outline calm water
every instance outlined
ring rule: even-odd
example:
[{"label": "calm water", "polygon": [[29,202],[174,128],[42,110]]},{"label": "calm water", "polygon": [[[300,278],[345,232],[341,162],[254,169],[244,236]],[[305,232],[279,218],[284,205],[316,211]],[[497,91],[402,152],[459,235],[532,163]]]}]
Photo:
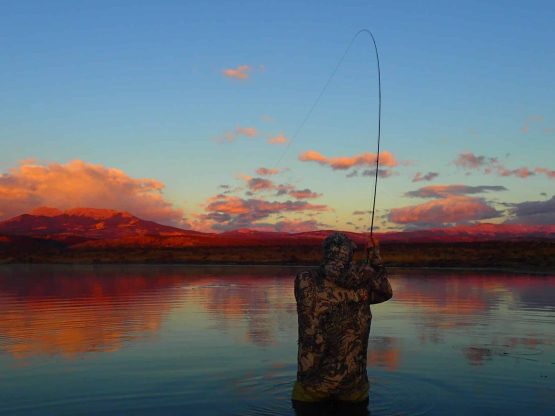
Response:
[{"label": "calm water", "polygon": [[[138,266],[72,267],[47,266],[1,266],[0,271],[0,415],[150,414],[219,415],[293,415],[289,394],[296,375],[297,322],[292,282],[297,268]],[[555,277],[475,272],[411,272],[394,272],[391,278],[395,298],[384,304],[375,306],[368,356],[371,396],[369,408],[372,415],[463,415],[474,414],[503,415],[554,415],[555,403]]]}]

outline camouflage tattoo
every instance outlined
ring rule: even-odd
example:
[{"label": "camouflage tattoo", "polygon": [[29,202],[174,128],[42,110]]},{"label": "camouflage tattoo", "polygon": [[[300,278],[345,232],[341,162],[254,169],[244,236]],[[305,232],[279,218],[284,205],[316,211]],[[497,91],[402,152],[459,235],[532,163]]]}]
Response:
[{"label": "camouflage tattoo", "polygon": [[366,370],[368,341],[372,316],[369,305],[388,301],[392,296],[392,290],[387,277],[387,272],[380,259],[379,252],[375,251],[370,264],[354,263],[352,259],[356,245],[343,233],[333,233],[324,240],[324,261],[318,268],[301,272],[296,276],[294,289],[298,316],[298,361],[297,380],[307,392],[331,398],[344,396],[352,392],[368,390],[368,378]]}]

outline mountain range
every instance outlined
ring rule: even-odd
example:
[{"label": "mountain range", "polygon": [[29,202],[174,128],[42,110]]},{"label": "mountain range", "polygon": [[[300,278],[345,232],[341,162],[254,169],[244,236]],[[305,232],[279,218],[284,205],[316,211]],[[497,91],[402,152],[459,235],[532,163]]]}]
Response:
[{"label": "mountain range", "polygon": [[[169,247],[279,245],[283,244],[304,245],[319,244],[332,230],[323,230],[295,233],[260,231],[248,229],[240,229],[219,233],[207,233],[168,226],[141,219],[127,212],[108,209],[80,208],[61,210],[54,208],[42,207],[22,215],[0,222],[0,242],[6,244],[11,237],[40,239],[83,248],[132,247]],[[548,240],[555,239],[555,225],[492,224],[479,224],[400,232],[375,233],[375,237],[382,243],[469,242],[485,241]],[[358,244],[365,244],[368,235],[363,233],[344,232]]]}]

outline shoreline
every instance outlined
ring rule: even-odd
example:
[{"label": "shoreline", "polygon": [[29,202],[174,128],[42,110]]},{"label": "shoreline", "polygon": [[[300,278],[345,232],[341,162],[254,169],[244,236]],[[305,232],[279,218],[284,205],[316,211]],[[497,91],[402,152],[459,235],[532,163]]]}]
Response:
[{"label": "shoreline", "polygon": [[[316,268],[319,264],[309,263],[290,264],[284,263],[210,263],[156,262],[104,262],[100,263],[82,262],[14,262],[12,263],[0,263],[0,268],[5,267],[32,267],[36,266],[41,267],[81,267],[86,266],[98,268],[111,267],[117,266],[120,267],[173,267],[196,268],[216,268],[220,267],[231,268],[258,268]],[[422,271],[441,272],[441,271],[464,272],[487,272],[519,274],[544,275],[555,275],[555,268],[536,269],[532,267],[515,267],[505,266],[483,267],[447,266],[405,265],[386,266],[392,276],[399,272]]]}]

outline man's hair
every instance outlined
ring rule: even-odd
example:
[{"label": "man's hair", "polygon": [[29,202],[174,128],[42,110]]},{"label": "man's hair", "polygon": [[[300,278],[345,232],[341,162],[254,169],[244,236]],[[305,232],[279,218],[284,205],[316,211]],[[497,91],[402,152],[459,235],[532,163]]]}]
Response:
[{"label": "man's hair", "polygon": [[345,245],[350,247],[352,251],[356,250],[357,246],[352,240],[347,237],[344,233],[334,232],[326,237],[323,243],[324,255],[326,259],[330,257],[331,253],[331,248],[335,246],[341,246]]}]

